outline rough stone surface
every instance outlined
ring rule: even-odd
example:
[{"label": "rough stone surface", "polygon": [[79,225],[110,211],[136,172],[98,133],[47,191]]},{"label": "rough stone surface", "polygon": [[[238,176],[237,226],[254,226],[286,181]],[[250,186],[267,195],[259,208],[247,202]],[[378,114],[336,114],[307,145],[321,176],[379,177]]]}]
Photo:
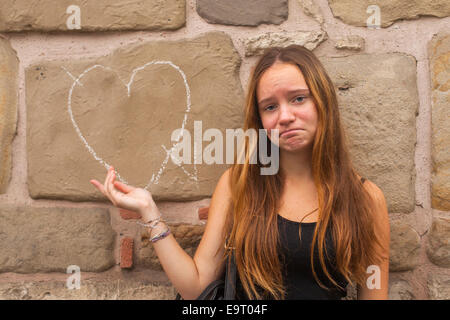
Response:
[{"label": "rough stone surface", "polygon": [[392,222],[390,232],[391,241],[390,244],[390,263],[389,267],[390,271],[405,271],[414,269],[418,265],[420,249],[420,237],[416,231],[407,225]]},{"label": "rough stone surface", "polygon": [[432,207],[439,210],[446,211],[450,211],[450,112],[450,33],[442,33],[434,36],[429,44],[428,51],[430,64],[432,116],[432,152],[431,156],[432,160],[431,195]]},{"label": "rough stone surface", "polygon": [[311,17],[315,20],[322,26],[324,22],[324,18],[321,10],[318,4],[313,0],[298,0],[298,2],[305,13],[307,15]]},{"label": "rough stone surface", "polygon": [[11,178],[11,170],[12,162],[11,145],[16,133],[18,110],[18,68],[19,62],[16,53],[12,48],[9,42],[0,35],[0,194],[5,193]]},{"label": "rough stone surface", "polygon": [[446,274],[440,274],[430,273],[428,279],[428,288],[429,298],[432,300],[450,300],[450,275]]},{"label": "rough stone surface", "polygon": [[288,18],[288,0],[249,0],[245,1],[237,0],[197,0],[196,2],[198,14],[209,23],[216,24],[250,26],[256,26],[260,24],[280,24]]},{"label": "rough stone surface", "polygon": [[335,17],[341,19],[344,23],[357,26],[367,26],[367,20],[375,13],[367,8],[372,5],[377,5],[380,10],[380,26],[384,28],[392,25],[395,21],[405,19],[415,19],[426,15],[440,17],[445,17],[450,15],[450,2],[446,0],[380,0],[375,2],[371,0],[328,0],[329,5]]},{"label": "rough stone surface", "polygon": [[[106,199],[89,181],[93,179],[104,182],[108,166],[113,165],[116,172],[117,181],[147,189],[151,192],[155,200],[195,200],[210,196],[219,177],[227,168],[227,164],[208,164],[200,157],[214,142],[206,140],[195,150],[194,140],[198,137],[201,143],[202,135],[207,129],[214,128],[220,130],[223,148],[219,147],[225,161],[226,129],[241,128],[243,120],[242,109],[244,98],[239,76],[240,58],[229,36],[221,32],[213,32],[188,40],[151,42],[118,50],[107,56],[95,59],[75,61],[47,61],[30,66],[26,71],[28,182],[29,191],[32,198],[68,199],[74,201]],[[184,126],[187,131],[179,140],[191,148],[190,164],[177,165],[167,152],[176,145],[172,140],[173,131]],[[194,121],[199,121],[201,129],[194,133]],[[201,164],[194,164],[194,155]]]},{"label": "rough stone surface", "polygon": [[67,285],[65,281],[25,281],[0,283],[0,299],[3,300],[172,300],[176,297],[176,292],[173,286],[167,282],[161,282],[142,279],[128,280],[119,279],[103,280],[98,280],[92,279],[84,280],[81,278],[79,289],[68,289]]},{"label": "rough stone surface", "polygon": [[400,280],[390,283],[389,292],[389,300],[414,300],[414,296],[413,291],[411,286],[407,281],[403,280]]},{"label": "rough stone surface", "polygon": [[428,234],[427,249],[427,254],[429,259],[435,264],[442,267],[450,268],[450,216],[447,212],[446,214],[436,215],[433,218],[432,224]]},{"label": "rough stone surface", "polygon": [[[180,246],[192,257],[193,257],[202,237],[205,227],[204,225],[193,225],[176,223],[174,224],[169,224],[169,228]],[[137,263],[140,266],[147,267],[156,270],[162,270],[159,260],[153,248],[153,244],[149,240],[150,235],[147,228],[143,228],[143,231],[141,235],[141,247],[138,254]]]},{"label": "rough stone surface", "polygon": [[[40,31],[62,31],[73,30],[80,31],[147,30],[171,30],[184,27],[186,18],[185,0],[106,0],[87,1],[81,0],[1,0],[0,5],[0,32],[35,30]],[[71,9],[75,5],[80,9]]]},{"label": "rough stone surface", "polygon": [[411,56],[395,53],[387,54],[357,54],[345,57],[327,58],[320,58],[337,89],[342,123],[347,131],[353,161],[361,175],[371,180],[383,191],[388,205],[389,212],[401,212],[408,213],[413,211],[415,206],[415,180],[416,176],[414,160],[416,137],[416,114],[418,110],[418,97],[416,79],[416,60]]},{"label": "rough stone surface", "polygon": [[244,40],[245,44],[245,55],[248,56],[259,55],[263,53],[265,49],[274,46],[279,46],[283,47],[294,44],[303,46],[310,50],[314,50],[318,45],[327,39],[326,33],[321,30],[316,31],[299,31],[293,32],[271,33],[265,33],[261,35]]},{"label": "rough stone surface", "polygon": [[352,36],[348,36],[341,38],[337,39],[335,43],[335,48],[340,49],[346,49],[355,51],[359,51],[363,50],[365,45],[365,41],[362,37],[355,35],[350,35]]},{"label": "rough stone surface", "polygon": [[90,272],[97,272],[106,270],[116,264],[113,254],[115,234],[111,227],[108,209],[98,208],[18,207],[10,205],[1,205],[0,210],[0,242],[2,246],[0,253],[0,272],[32,273],[39,272],[65,272],[70,265],[77,265],[81,271]]}]

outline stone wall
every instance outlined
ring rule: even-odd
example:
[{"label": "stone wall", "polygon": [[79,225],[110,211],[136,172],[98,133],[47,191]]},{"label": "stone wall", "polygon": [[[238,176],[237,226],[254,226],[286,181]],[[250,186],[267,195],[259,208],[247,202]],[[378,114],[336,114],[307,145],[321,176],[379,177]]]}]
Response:
[{"label": "stone wall", "polygon": [[[337,88],[343,122],[350,137],[352,156],[359,172],[382,189],[386,198],[391,222],[390,299],[450,299],[450,6],[448,1],[414,0],[378,1],[334,0],[188,0],[150,1],[3,0],[0,4],[0,240],[0,299],[173,299],[176,293],[161,268],[145,232],[135,222],[138,217],[132,212],[117,209],[89,183],[90,179],[104,180],[107,166],[114,165],[121,181],[150,190],[181,246],[192,256],[203,233],[210,198],[219,177],[229,165],[200,162],[189,165],[169,161],[172,130],[183,127],[194,133],[196,120],[202,120],[202,130],[215,127],[220,131],[241,127],[243,102],[250,70],[264,48],[274,45],[301,44],[314,52],[324,64]],[[70,289],[77,282],[73,270],[80,270],[80,289]],[[349,288],[349,299],[354,298],[354,288]]]}]

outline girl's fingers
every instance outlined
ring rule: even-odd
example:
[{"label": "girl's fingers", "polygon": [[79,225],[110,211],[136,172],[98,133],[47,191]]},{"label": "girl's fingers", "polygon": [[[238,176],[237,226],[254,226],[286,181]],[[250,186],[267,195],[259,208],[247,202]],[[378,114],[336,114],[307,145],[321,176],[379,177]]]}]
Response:
[{"label": "girl's fingers", "polygon": [[94,179],[89,181],[99,190],[99,191],[105,195],[105,193],[103,185],[98,181]]},{"label": "girl's fingers", "polygon": [[132,191],[133,189],[127,185],[119,181],[115,181],[113,184],[114,186],[120,190],[125,193],[128,193]]},{"label": "girl's fingers", "polygon": [[115,192],[113,185],[114,175],[114,171],[112,170],[109,177],[107,186],[109,195],[110,195],[110,198],[113,204],[116,206],[116,202],[115,195],[114,190]]},{"label": "girl's fingers", "polygon": [[113,204],[113,205],[117,206],[117,197],[119,192],[127,193],[131,192],[134,188],[123,183],[115,180],[115,175],[114,168],[111,166],[108,172],[103,185],[95,179],[89,181],[93,184],[93,185],[99,189]]},{"label": "girl's fingers", "polygon": [[103,187],[104,191],[105,191],[105,195],[107,195],[108,189],[107,191],[108,180],[111,173],[111,170],[109,169],[106,177],[105,180]]}]

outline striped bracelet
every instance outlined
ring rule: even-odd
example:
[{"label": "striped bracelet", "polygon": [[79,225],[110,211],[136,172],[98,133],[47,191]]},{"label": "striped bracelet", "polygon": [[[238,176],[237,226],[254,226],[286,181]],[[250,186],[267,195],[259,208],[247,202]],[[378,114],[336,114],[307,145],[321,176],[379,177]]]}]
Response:
[{"label": "striped bracelet", "polygon": [[150,239],[151,242],[153,243],[164,238],[170,234],[171,233],[169,228],[167,226],[167,229],[163,232],[162,232],[155,236]]}]

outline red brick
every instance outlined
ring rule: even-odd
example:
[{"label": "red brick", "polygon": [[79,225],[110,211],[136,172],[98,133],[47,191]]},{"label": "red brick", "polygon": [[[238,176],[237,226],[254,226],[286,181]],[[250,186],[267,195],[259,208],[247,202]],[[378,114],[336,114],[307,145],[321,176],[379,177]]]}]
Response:
[{"label": "red brick", "polygon": [[120,267],[123,268],[131,268],[133,264],[133,239],[129,237],[126,237],[121,239],[120,252]]},{"label": "red brick", "polygon": [[141,217],[141,215],[139,213],[132,211],[124,209],[120,209],[120,216],[123,217],[121,218],[126,220],[133,219],[140,219]]},{"label": "red brick", "polygon": [[202,207],[198,209],[198,215],[200,220],[205,220],[209,217],[208,216],[209,207]]}]

